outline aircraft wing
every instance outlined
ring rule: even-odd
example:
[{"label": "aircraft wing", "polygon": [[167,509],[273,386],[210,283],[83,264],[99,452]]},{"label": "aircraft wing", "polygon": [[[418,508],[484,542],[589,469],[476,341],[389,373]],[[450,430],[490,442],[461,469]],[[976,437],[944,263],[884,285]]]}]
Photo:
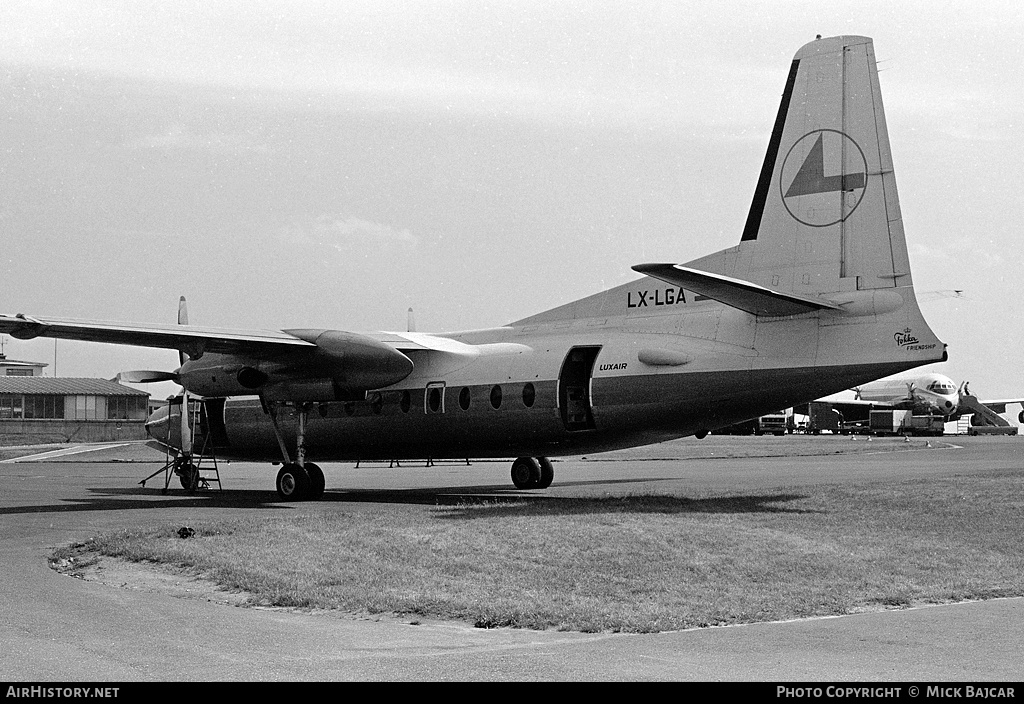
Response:
[{"label": "aircraft wing", "polygon": [[[898,404],[861,400],[857,399],[851,400],[833,400],[823,399],[812,403],[825,403],[834,408],[844,413],[850,412],[861,413],[865,413],[871,410],[894,410],[898,409]],[[794,407],[795,411],[806,415],[806,410],[810,404],[804,403]],[[803,410],[796,411],[797,407]]]},{"label": "aircraft wing", "polygon": [[[19,339],[42,337],[180,350],[196,357],[205,352],[263,357],[285,352],[317,348],[315,340],[321,330],[251,330],[218,328],[177,324],[159,325],[27,316],[23,314],[0,314],[0,331]],[[343,333],[346,339],[375,341],[402,352],[420,350],[466,354],[474,349],[470,345],[441,337],[419,333],[371,332],[367,333]]]},{"label": "aircraft wing", "polygon": [[809,406],[813,403],[823,403],[842,414],[844,422],[849,423],[865,422],[869,420],[871,410],[897,410],[896,404],[859,400],[826,400],[800,404],[794,407],[794,413],[802,415],[810,415]]},{"label": "aircraft wing", "polygon": [[30,339],[41,336],[51,338],[76,340],[181,350],[194,357],[204,352],[265,355],[305,348],[316,348],[315,344],[283,331],[247,330],[236,330],[184,325],[156,325],[70,319],[32,317],[21,314],[14,315],[0,314],[0,331],[19,339]]},{"label": "aircraft wing", "polygon": [[694,269],[675,264],[656,263],[632,266],[632,270],[658,279],[755,315],[772,317],[797,315],[824,309],[841,310],[840,306],[830,301],[777,291],[746,281]]}]

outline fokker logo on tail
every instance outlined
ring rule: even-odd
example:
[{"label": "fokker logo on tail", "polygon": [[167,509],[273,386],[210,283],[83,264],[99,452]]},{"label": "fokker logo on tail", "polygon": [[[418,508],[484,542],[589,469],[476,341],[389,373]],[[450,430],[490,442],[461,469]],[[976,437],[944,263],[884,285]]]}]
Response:
[{"label": "fokker logo on tail", "polygon": [[[864,194],[867,181],[866,159],[858,144],[848,134],[830,129],[823,129],[806,134],[798,140],[788,152],[781,171],[780,186],[783,190],[783,202],[790,215],[803,224],[815,227],[825,227],[845,220],[859,204]],[[828,155],[829,174],[826,174],[826,151]],[[801,198],[795,202],[791,199],[811,196],[812,200]],[[802,160],[798,157],[807,150]]]}]

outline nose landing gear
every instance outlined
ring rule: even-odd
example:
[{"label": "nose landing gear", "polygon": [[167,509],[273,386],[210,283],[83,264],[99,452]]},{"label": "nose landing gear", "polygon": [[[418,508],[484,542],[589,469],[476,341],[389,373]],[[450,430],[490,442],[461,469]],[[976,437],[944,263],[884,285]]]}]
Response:
[{"label": "nose landing gear", "polygon": [[190,492],[196,491],[200,482],[200,477],[198,467],[192,462],[192,458],[187,455],[181,455],[175,462],[173,468],[174,474],[178,476],[181,487]]}]

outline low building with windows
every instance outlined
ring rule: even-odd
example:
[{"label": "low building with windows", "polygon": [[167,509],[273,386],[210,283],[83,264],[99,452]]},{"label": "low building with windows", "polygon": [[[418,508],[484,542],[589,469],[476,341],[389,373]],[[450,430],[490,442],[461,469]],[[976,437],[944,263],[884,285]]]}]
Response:
[{"label": "low building with windows", "polygon": [[145,426],[149,404],[149,393],[103,379],[0,375],[0,444],[7,445],[58,442],[93,442],[146,439]]},{"label": "low building with windows", "polygon": [[0,353],[0,376],[41,376],[43,368],[49,365],[45,363],[23,361],[17,360],[8,360],[4,354]]}]

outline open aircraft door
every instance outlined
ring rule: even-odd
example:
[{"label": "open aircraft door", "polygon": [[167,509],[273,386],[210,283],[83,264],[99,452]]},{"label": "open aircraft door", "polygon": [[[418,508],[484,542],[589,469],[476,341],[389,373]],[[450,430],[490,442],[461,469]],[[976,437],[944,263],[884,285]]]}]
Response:
[{"label": "open aircraft door", "polygon": [[445,382],[432,382],[426,385],[424,400],[424,412],[428,415],[445,413]]},{"label": "open aircraft door", "polygon": [[559,376],[558,398],[561,417],[567,430],[572,431],[595,429],[591,400],[591,389],[592,375],[596,358],[601,350],[601,346],[582,346],[571,348],[563,362]]}]

